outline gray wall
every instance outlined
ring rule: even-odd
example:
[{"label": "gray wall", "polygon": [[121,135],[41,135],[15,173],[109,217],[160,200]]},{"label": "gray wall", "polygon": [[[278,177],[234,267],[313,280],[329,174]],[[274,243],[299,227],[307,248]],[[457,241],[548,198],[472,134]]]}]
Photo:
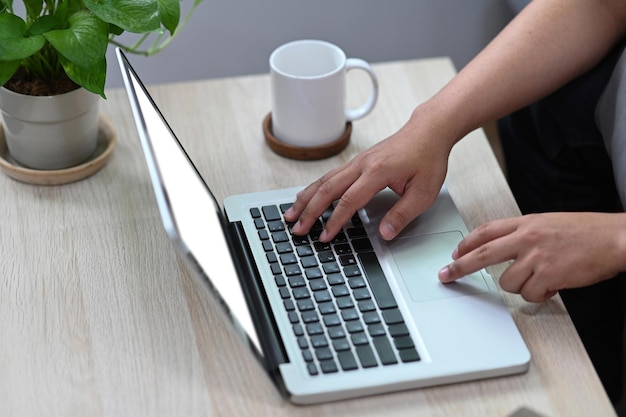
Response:
[{"label": "gray wall", "polygon": [[[357,57],[373,62],[436,56],[451,56],[458,69],[462,67],[490,41],[513,16],[507,1],[501,0],[219,0],[205,0],[198,8],[186,28],[164,51],[150,57],[131,55],[129,58],[145,82],[149,84],[237,75],[264,73],[268,72],[268,57],[274,48],[287,41],[304,38],[323,39],[337,44],[345,50],[348,56]],[[107,88],[118,87],[122,84],[113,48],[109,48]],[[191,0],[183,0],[182,6],[187,8]]]}]

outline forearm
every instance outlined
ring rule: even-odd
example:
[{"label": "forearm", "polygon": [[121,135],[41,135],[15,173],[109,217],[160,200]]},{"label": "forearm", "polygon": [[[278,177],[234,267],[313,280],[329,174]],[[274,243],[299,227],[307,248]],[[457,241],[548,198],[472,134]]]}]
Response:
[{"label": "forearm", "polygon": [[596,65],[624,35],[626,28],[626,0],[535,0],[528,5],[502,32],[443,89],[415,113],[428,112],[428,117],[445,123],[446,135],[452,144],[472,130],[527,105],[552,92]]}]

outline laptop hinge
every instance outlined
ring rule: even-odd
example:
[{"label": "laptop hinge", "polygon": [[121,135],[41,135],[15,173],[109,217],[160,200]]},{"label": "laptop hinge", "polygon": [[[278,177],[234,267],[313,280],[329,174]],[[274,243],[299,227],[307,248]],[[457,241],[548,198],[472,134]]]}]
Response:
[{"label": "laptop hinge", "polygon": [[268,300],[250,249],[247,243],[241,222],[230,222],[226,225],[233,254],[236,258],[236,265],[242,286],[250,311],[263,353],[267,368],[273,378],[281,380],[278,370],[278,365],[289,361],[269,305]]}]

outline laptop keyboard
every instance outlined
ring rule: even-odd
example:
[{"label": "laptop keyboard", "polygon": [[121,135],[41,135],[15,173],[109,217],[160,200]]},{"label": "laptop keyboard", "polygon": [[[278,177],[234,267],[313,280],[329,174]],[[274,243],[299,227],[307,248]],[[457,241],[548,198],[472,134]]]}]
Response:
[{"label": "laptop keyboard", "polygon": [[292,204],[253,207],[250,211],[290,322],[310,375],[315,375],[419,361],[419,355],[358,215],[357,213],[332,242],[325,243],[318,241],[324,222],[331,216],[332,206],[323,214],[306,236],[298,236],[290,234],[291,224],[284,221],[283,214]]}]

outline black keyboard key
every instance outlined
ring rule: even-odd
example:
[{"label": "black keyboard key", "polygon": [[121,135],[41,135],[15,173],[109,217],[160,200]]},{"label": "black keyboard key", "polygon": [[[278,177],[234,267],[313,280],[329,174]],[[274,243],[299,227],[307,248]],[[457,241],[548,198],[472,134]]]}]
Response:
[{"label": "black keyboard key", "polygon": [[301,299],[310,298],[310,294],[308,289],[304,286],[300,286],[302,287],[298,287],[294,288],[292,293],[294,298],[297,300]]},{"label": "black keyboard key", "polygon": [[321,290],[319,291],[315,291],[314,294],[314,299],[319,303],[326,302],[332,300],[332,296],[328,290]]},{"label": "black keyboard key", "polygon": [[404,320],[401,313],[399,309],[390,309],[382,312],[385,323],[389,325],[404,323]]},{"label": "black keyboard key", "polygon": [[250,209],[250,213],[253,218],[257,218],[261,217],[261,213],[259,209],[255,207]]},{"label": "black keyboard key", "polygon": [[350,308],[354,307],[354,303],[351,297],[349,296],[344,296],[336,298],[337,308],[342,309]]},{"label": "black keyboard key", "polygon": [[368,326],[368,332],[371,337],[376,338],[380,336],[385,336],[386,332],[384,328],[381,323],[375,323],[377,324],[372,324]]},{"label": "black keyboard key", "polygon": [[331,314],[323,317],[323,321],[326,327],[329,327],[329,333],[331,329],[335,326],[339,326],[342,322],[340,318],[337,314]]},{"label": "black keyboard key", "polygon": [[288,317],[291,324],[294,324],[299,323],[300,319],[298,313],[294,311],[290,311],[288,314]]},{"label": "black keyboard key", "polygon": [[327,277],[328,283],[332,286],[338,285],[339,284],[343,284],[345,281],[343,275],[342,275],[338,273],[334,274],[329,274]]},{"label": "black keyboard key", "polygon": [[339,266],[336,262],[330,262],[322,264],[322,267],[324,271],[324,273],[328,275],[331,274],[339,273],[341,270]]},{"label": "black keyboard key", "polygon": [[318,371],[316,365],[313,363],[308,363],[307,365],[307,369],[310,375],[313,376],[318,375]]},{"label": "black keyboard key", "polygon": [[272,221],[267,223],[267,228],[268,228],[270,232],[276,232],[283,231],[285,230],[285,226],[283,222],[281,221]]},{"label": "black keyboard key", "polygon": [[321,263],[333,262],[335,259],[334,253],[331,251],[322,251],[318,253],[318,258]]},{"label": "black keyboard key", "polygon": [[367,368],[374,367],[378,365],[374,354],[372,348],[367,344],[365,345],[361,345],[356,347],[357,355],[361,363],[362,367]]},{"label": "black keyboard key", "polygon": [[276,244],[276,251],[280,254],[286,253],[293,252],[293,249],[290,242],[283,242]]},{"label": "black keyboard key", "polygon": [[414,348],[415,346],[410,336],[402,336],[400,337],[394,338],[394,345],[395,345],[397,349],[401,349]]},{"label": "black keyboard key", "polygon": [[310,338],[311,342],[311,345],[316,349],[329,346],[328,345],[328,341],[325,336],[326,335],[315,335]]},{"label": "black keyboard key", "polygon": [[354,370],[358,369],[358,365],[353,353],[350,351],[343,351],[338,354],[338,360],[341,367],[344,371]]},{"label": "black keyboard key", "polygon": [[359,301],[363,300],[367,300],[371,298],[371,295],[368,288],[358,288],[353,291],[353,295],[355,299],[355,300]]},{"label": "black keyboard key", "polygon": [[331,291],[335,297],[339,297],[346,296],[350,294],[350,290],[344,285],[337,285],[333,287],[332,287]]},{"label": "black keyboard key", "polygon": [[362,313],[371,312],[376,310],[376,308],[373,301],[371,300],[363,300],[358,302],[358,308]]},{"label": "black keyboard key", "polygon": [[359,316],[357,312],[354,308],[350,308],[352,309],[346,309],[341,311],[341,317],[342,317],[344,321],[358,320]]},{"label": "black keyboard key", "polygon": [[273,278],[275,278],[276,285],[279,287],[282,287],[286,285],[286,282],[284,277],[281,273],[280,275],[277,275]]},{"label": "black keyboard key", "polygon": [[372,252],[366,252],[364,253],[359,253],[358,256],[363,266],[364,271],[375,299],[381,309],[396,308],[397,306],[395,299],[378,261],[375,254]]},{"label": "black keyboard key", "polygon": [[374,337],[373,342],[382,364],[387,365],[399,363],[396,358],[392,347],[387,337]]},{"label": "black keyboard key", "polygon": [[301,264],[303,268],[308,268],[315,267],[318,265],[317,260],[315,256],[308,256],[300,259]]},{"label": "black keyboard key", "polygon": [[292,236],[292,241],[295,246],[299,246],[308,245],[309,241],[307,236]]},{"label": "black keyboard key", "polygon": [[262,244],[264,251],[268,252],[273,250],[274,247],[271,241],[267,240],[263,240],[265,241],[262,241]]},{"label": "black keyboard key", "polygon": [[[290,287],[295,288],[302,287],[306,286],[306,282],[303,276],[301,275],[291,275],[293,276],[288,276],[288,282]],[[308,291],[306,291],[308,298]],[[301,297],[295,297],[298,298],[303,298]]]},{"label": "black keyboard key", "polygon": [[376,311],[372,311],[363,314],[363,320],[367,325],[374,324],[382,322],[381,321],[380,317]]},{"label": "black keyboard key", "polygon": [[263,206],[262,209],[263,215],[266,221],[267,221],[281,220],[281,215],[277,207],[272,205],[273,206]]},{"label": "black keyboard key", "polygon": [[301,276],[302,272],[299,265],[298,264],[295,264],[291,265],[287,265],[283,268],[285,268],[285,275],[290,276]]},{"label": "black keyboard key", "polygon": [[304,298],[306,299],[301,299],[295,302],[297,306],[299,311],[302,312],[313,310],[315,309],[315,304],[311,298]]},{"label": "black keyboard key", "polygon": [[348,266],[344,267],[344,274],[348,277],[357,277],[361,276],[361,272],[358,266],[356,265],[350,265],[352,266]]},{"label": "black keyboard key", "polygon": [[302,245],[304,246],[300,246],[296,247],[296,251],[297,253],[300,257],[313,255],[314,253],[312,247],[309,245]]},{"label": "black keyboard key", "polygon": [[292,299],[287,299],[283,301],[284,306],[286,310],[286,311],[291,312],[295,310],[295,305]]},{"label": "black keyboard key", "polygon": [[329,338],[333,339],[344,338],[346,337],[346,334],[344,330],[341,326],[332,326],[334,327],[329,327],[327,330]]},{"label": "black keyboard key", "polygon": [[343,255],[339,257],[339,263],[343,266],[350,266],[357,265],[356,259],[355,259],[354,255],[350,254],[346,255]]},{"label": "black keyboard key", "polygon": [[367,236],[365,229],[361,226],[359,227],[348,228],[346,231],[347,234],[350,239],[362,238]]},{"label": "black keyboard key", "polygon": [[315,323],[311,323],[306,325],[306,330],[308,335],[311,336],[325,333],[322,324],[318,322]]},{"label": "black keyboard key", "polygon": [[325,315],[336,313],[336,310],[334,305],[331,301],[323,303],[319,304],[318,303],[318,307],[320,314]]},{"label": "black keyboard key", "polygon": [[342,244],[348,241],[346,234],[342,231],[341,231],[336,234],[336,236],[332,239],[332,243],[335,244]]},{"label": "black keyboard key", "polygon": [[302,318],[302,322],[306,324],[315,322],[319,321],[319,316],[316,310],[310,310],[312,311],[307,311],[303,312],[301,316]]},{"label": "black keyboard key", "polygon": [[254,219],[255,228],[258,230],[266,228],[265,227],[265,223],[262,218],[256,218],[258,219]]},{"label": "black keyboard key", "polygon": [[352,321],[346,323],[346,330],[351,334],[360,333],[364,331],[364,327],[360,321]]},{"label": "black keyboard key", "polygon": [[348,279],[348,285],[349,285],[351,289],[355,289],[367,287],[366,286],[365,280],[361,277],[354,277]]},{"label": "black keyboard key", "polygon": [[320,367],[323,373],[328,374],[326,373],[331,373],[338,372],[338,369],[336,363],[332,360],[328,360],[324,361],[320,361]]},{"label": "black keyboard key", "polygon": [[345,243],[341,244],[336,244],[334,248],[336,253],[341,256],[342,255],[352,254],[352,249],[349,244]]},{"label": "black keyboard key", "polygon": [[339,338],[332,341],[332,345],[335,352],[340,352],[352,349],[350,344],[346,338]]},{"label": "black keyboard key", "polygon": [[280,204],[279,207],[281,212],[284,213],[294,204],[292,203],[282,203],[284,204]]},{"label": "black keyboard key", "polygon": [[399,351],[400,360],[403,362],[410,362],[419,361],[420,357],[418,353],[415,349],[403,349]]},{"label": "black keyboard key", "polygon": [[264,240],[262,241],[269,240],[270,237],[268,231],[264,229],[260,230],[258,232],[259,239]]},{"label": "black keyboard key", "polygon": [[295,336],[303,336],[304,334],[304,330],[301,324],[300,325],[299,323],[292,326]]},{"label": "black keyboard key", "polygon": [[287,253],[285,254],[281,254],[280,257],[280,261],[282,265],[294,264],[298,262],[297,257],[292,253]]},{"label": "black keyboard key", "polygon": [[306,337],[302,336],[300,337],[298,337],[297,340],[298,344],[301,349],[308,349],[309,346],[307,341]]},{"label": "black keyboard key", "polygon": [[292,296],[291,295],[288,288],[285,286],[279,288],[279,292],[282,299],[288,299]]},{"label": "black keyboard key", "polygon": [[312,291],[316,291],[325,290],[327,287],[326,281],[321,278],[316,278],[318,279],[313,279],[309,280],[309,286]]},{"label": "black keyboard key", "polygon": [[289,238],[286,232],[282,231],[276,231],[271,234],[272,239],[274,243],[289,242]]},{"label": "black keyboard key", "polygon": [[309,268],[305,269],[305,274],[307,278],[309,280],[321,278],[323,277],[323,273],[320,269],[316,267],[311,267],[313,268]]},{"label": "black keyboard key", "polygon": [[363,223],[357,211],[352,217],[351,220],[352,225],[357,227],[362,225]]},{"label": "black keyboard key", "polygon": [[271,272],[272,270],[273,275],[278,275],[282,274],[282,269],[279,263],[277,262],[270,264]]},{"label": "black keyboard key", "polygon": [[361,238],[359,239],[355,239],[351,241],[353,247],[355,252],[359,253],[364,252],[368,252],[373,251],[373,248],[368,238]]},{"label": "black keyboard key", "polygon": [[398,324],[390,325],[388,328],[389,333],[392,337],[405,336],[409,335],[409,332],[407,326],[403,323]]},{"label": "black keyboard key", "polygon": [[324,348],[320,348],[315,351],[315,354],[318,360],[323,361],[328,360],[333,358],[333,355],[331,350],[327,347],[322,347]]},{"label": "black keyboard key", "polygon": [[316,251],[318,252],[331,250],[331,246],[330,243],[324,242],[315,241],[314,246]]}]

